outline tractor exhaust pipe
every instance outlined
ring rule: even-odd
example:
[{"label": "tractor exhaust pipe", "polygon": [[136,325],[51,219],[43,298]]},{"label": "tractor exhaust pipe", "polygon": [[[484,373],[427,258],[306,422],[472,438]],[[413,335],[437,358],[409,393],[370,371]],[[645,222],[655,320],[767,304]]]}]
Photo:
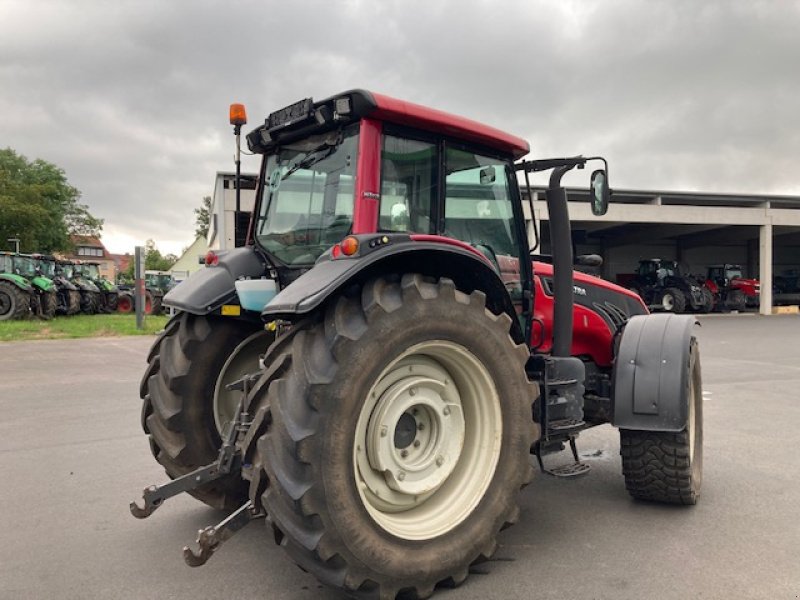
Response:
[{"label": "tractor exhaust pipe", "polygon": [[565,189],[561,185],[561,177],[576,165],[566,165],[554,168],[551,174],[546,197],[549,216],[549,224],[553,270],[553,290],[554,302],[552,355],[558,357],[569,357],[571,351],[573,320],[573,250],[571,240],[571,230]]}]

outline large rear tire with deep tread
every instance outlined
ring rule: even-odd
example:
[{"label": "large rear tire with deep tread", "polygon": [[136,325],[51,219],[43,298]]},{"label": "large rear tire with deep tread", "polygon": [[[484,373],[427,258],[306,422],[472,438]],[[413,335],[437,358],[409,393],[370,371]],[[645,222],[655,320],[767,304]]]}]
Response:
[{"label": "large rear tire with deep tread", "polygon": [[428,597],[437,584],[457,585],[467,577],[470,565],[494,554],[498,532],[518,518],[517,492],[533,477],[530,448],[538,435],[531,408],[538,391],[523,370],[529,355],[526,346],[512,341],[510,316],[487,311],[483,292],[462,293],[447,279],[436,280],[410,275],[378,278],[331,301],[324,313],[296,326],[273,344],[264,359],[265,370],[251,393],[249,409],[254,421],[243,443],[251,500],[265,509],[277,540],[299,566],[315,575],[322,583],[369,598]]},{"label": "large rear tire with deep tread", "polygon": [[8,281],[0,281],[0,321],[26,318],[30,312],[30,294],[22,290],[12,282]]},{"label": "large rear tire with deep tread", "polygon": [[692,337],[688,365],[688,395],[689,401],[687,427],[679,433],[620,429],[622,466],[626,487],[631,496],[637,499],[675,504],[693,505],[697,502],[702,482],[703,413],[702,380],[697,341]]},{"label": "large rear tire with deep tread", "polygon": [[56,315],[57,301],[56,291],[51,291],[49,292],[43,292],[40,297],[41,318],[45,320],[51,320]]},{"label": "large rear tire with deep tread", "polygon": [[[260,328],[260,324],[231,319],[198,316],[187,313],[181,313],[169,321],[163,332],[155,341],[148,356],[148,366],[140,386],[140,395],[143,400],[142,415],[142,427],[149,437],[151,451],[170,477],[177,477],[216,460],[221,443],[221,437],[216,425],[213,408],[215,388],[223,366],[238,344]],[[214,508],[229,510],[237,508],[247,499],[247,485],[237,472],[188,493]],[[257,355],[253,362],[253,373],[258,371]],[[263,352],[268,345],[265,341]]]}]

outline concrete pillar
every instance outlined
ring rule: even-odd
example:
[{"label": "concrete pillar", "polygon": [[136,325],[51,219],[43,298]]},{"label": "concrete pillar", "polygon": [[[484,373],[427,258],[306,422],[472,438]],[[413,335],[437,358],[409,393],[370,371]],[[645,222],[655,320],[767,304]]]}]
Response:
[{"label": "concrete pillar", "polygon": [[759,245],[759,258],[760,272],[759,276],[761,292],[760,297],[760,314],[764,315],[768,315],[772,313],[772,290],[773,268],[773,227],[771,221],[766,224],[760,226]]}]

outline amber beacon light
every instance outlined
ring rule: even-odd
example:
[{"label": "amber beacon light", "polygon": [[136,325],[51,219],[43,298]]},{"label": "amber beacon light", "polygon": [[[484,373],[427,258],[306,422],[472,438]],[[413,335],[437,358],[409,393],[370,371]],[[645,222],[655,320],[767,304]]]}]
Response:
[{"label": "amber beacon light", "polygon": [[235,103],[230,105],[230,109],[229,113],[230,117],[230,124],[240,126],[246,124],[247,122],[246,110],[244,104]]}]

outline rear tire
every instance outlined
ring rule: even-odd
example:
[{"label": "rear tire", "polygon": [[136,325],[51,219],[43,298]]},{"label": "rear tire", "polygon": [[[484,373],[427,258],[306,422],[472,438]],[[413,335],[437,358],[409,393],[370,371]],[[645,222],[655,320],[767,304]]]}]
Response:
[{"label": "rear tire", "polygon": [[678,314],[685,312],[686,306],[686,299],[684,293],[680,290],[676,288],[667,288],[662,295],[662,307],[664,311],[671,312]]},{"label": "rear tire", "polygon": [[675,504],[693,505],[697,502],[702,482],[703,412],[702,381],[697,342],[692,337],[689,358],[688,396],[689,400],[687,427],[679,433],[630,430],[620,429],[622,466],[626,487],[631,496],[637,499]]},{"label": "rear tire", "polygon": [[22,290],[13,283],[9,281],[0,281],[0,321],[26,318],[30,311],[30,295]]},{"label": "rear tire", "polygon": [[55,316],[57,305],[57,299],[55,290],[48,292],[43,292],[40,297],[41,319],[50,320]]},{"label": "rear tire", "polygon": [[458,584],[467,577],[469,565],[494,553],[498,531],[518,518],[517,493],[533,477],[530,448],[538,432],[530,414],[538,387],[528,381],[523,368],[530,354],[524,345],[515,345],[509,334],[512,318],[487,311],[483,292],[462,293],[446,278],[434,283],[418,275],[372,280],[359,292],[337,298],[317,321],[299,325],[272,345],[265,359],[266,369],[251,393],[250,413],[255,418],[245,440],[245,464],[250,463],[251,499],[266,510],[276,536],[291,558],[323,583],[368,597],[393,598],[399,593],[424,598],[440,583]]},{"label": "rear tire", "polygon": [[707,314],[711,312],[714,308],[714,296],[708,288],[704,287],[703,286],[702,290],[703,303],[700,308],[700,312]]},{"label": "rear tire", "polygon": [[[240,342],[259,329],[259,325],[231,319],[205,317],[182,313],[170,321],[155,342],[148,356],[148,366],[140,386],[140,396],[143,400],[142,427],[149,436],[151,452],[172,479],[216,460],[221,443],[213,412],[215,385],[225,362]],[[215,508],[229,510],[237,508],[247,499],[247,485],[237,472],[190,492],[192,496]],[[253,373],[258,371],[257,356],[252,367]]]}]

